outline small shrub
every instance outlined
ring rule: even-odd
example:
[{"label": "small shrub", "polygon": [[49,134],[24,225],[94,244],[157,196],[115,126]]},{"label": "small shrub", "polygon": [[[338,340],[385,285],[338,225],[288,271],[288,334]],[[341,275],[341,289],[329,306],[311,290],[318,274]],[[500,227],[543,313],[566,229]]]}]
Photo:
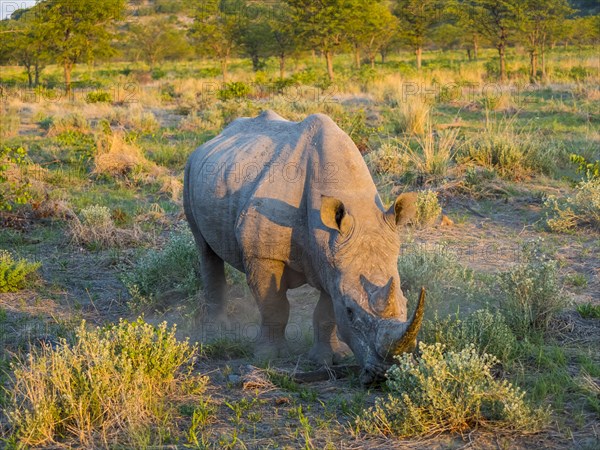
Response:
[{"label": "small shrub", "polygon": [[176,291],[183,296],[189,297],[195,294],[201,285],[199,276],[200,270],[198,252],[192,234],[188,231],[172,234],[169,240],[162,249],[148,251],[135,265],[131,270],[123,275],[123,279],[132,296],[132,307],[137,308],[155,305],[160,297],[166,293]]},{"label": "small shrub", "polygon": [[154,172],[157,176],[159,171],[157,166],[146,159],[141,149],[134,143],[126,141],[122,135],[118,133],[109,135],[105,135],[98,138],[97,143],[97,151],[95,156],[93,173],[114,176],[128,176],[133,175],[137,172]]},{"label": "small shrub", "polygon": [[544,257],[535,255],[527,250],[524,255],[525,261],[499,275],[499,284],[502,295],[502,311],[509,325],[517,336],[525,336],[535,332],[545,332],[552,320],[565,306],[565,298],[559,287],[557,263],[553,260],[548,260]]},{"label": "small shrub", "polygon": [[492,355],[480,355],[472,345],[458,352],[444,352],[444,346],[440,344],[429,345],[419,344],[423,355],[415,361],[411,355],[405,354],[397,358],[398,362],[387,373],[390,392],[386,397],[377,399],[375,406],[367,410],[356,420],[357,430],[369,433],[405,437],[439,433],[445,431],[462,433],[479,427],[507,431],[532,432],[540,430],[548,420],[549,411],[530,407],[524,399],[525,393],[505,380],[495,380],[490,370],[497,361]]},{"label": "small shrub", "polygon": [[31,185],[26,175],[26,168],[29,163],[27,152],[23,147],[16,147],[0,146],[0,212],[4,210],[12,210],[15,206],[27,204],[32,198],[30,190]]},{"label": "small shrub", "polygon": [[585,303],[587,304],[582,304],[577,306],[577,311],[582,317],[587,319],[589,318],[600,319],[600,305],[596,304],[596,305],[589,303]]},{"label": "small shrub", "polygon": [[75,245],[83,245],[91,249],[100,249],[114,247],[121,247],[138,243],[143,238],[143,234],[136,226],[131,230],[122,229],[116,227],[109,208],[104,206],[94,205],[80,210],[80,217],[76,216],[72,217],[69,223],[70,234]]},{"label": "small shrub", "polygon": [[217,93],[217,97],[219,100],[226,101],[228,100],[246,98],[251,92],[251,87],[247,84],[243,82],[231,82],[225,84]]},{"label": "small shrub", "polygon": [[69,114],[59,117],[55,117],[51,118],[51,124],[48,130],[48,136],[55,136],[67,131],[79,131],[84,133],[89,132],[89,124],[86,118],[82,115],[73,113],[74,114]]},{"label": "small shrub", "polygon": [[[402,289],[411,302],[416,300],[416,295],[423,286],[427,291],[427,301],[426,316],[431,317],[439,308],[441,313],[447,313],[450,305],[455,305],[459,302],[469,301],[475,292],[480,296],[484,290],[479,286],[475,290],[473,272],[469,269],[465,268],[454,254],[441,247],[428,248],[422,245],[410,245],[402,247],[398,262],[398,266]],[[410,305],[409,310],[415,306]]]},{"label": "small shrub", "polygon": [[156,328],[139,319],[132,323],[122,320],[118,324],[87,330],[84,322],[77,330],[73,345],[63,341],[56,347],[44,346],[32,352],[14,365],[14,381],[11,387],[12,401],[9,417],[13,427],[13,434],[20,443],[29,446],[40,446],[62,440],[74,441],[87,448],[93,447],[95,438],[112,448],[108,443],[137,447],[136,437],[145,430],[150,433],[172,420],[176,409],[172,405],[177,397],[188,396],[199,397],[207,384],[208,378],[192,374],[197,349],[186,341],[180,342],[175,338],[175,328],[168,328],[165,322]]},{"label": "small shrub", "polygon": [[461,320],[457,314],[441,319],[436,316],[433,320],[425,321],[420,335],[422,341],[429,344],[442,343],[450,350],[458,352],[473,344],[480,355],[486,353],[495,357],[503,364],[509,363],[516,353],[517,345],[515,336],[506,323],[504,316],[499,311],[494,314],[487,310],[480,309]]},{"label": "small shrub", "polygon": [[438,193],[431,190],[425,190],[418,193],[416,205],[416,219],[415,219],[417,226],[424,228],[433,224],[441,214],[442,210],[438,200]]},{"label": "small shrub", "polygon": [[410,160],[408,154],[398,145],[389,140],[388,142],[381,143],[381,145],[378,149],[367,154],[365,157],[366,162],[373,172],[379,175],[402,175],[407,171],[410,166]]},{"label": "small shrub", "polygon": [[110,93],[109,92],[101,91],[96,91],[94,92],[89,92],[86,96],[86,102],[89,103],[111,103],[112,101],[112,97]]},{"label": "small shrub", "polygon": [[0,111],[0,138],[4,139],[5,138],[16,136],[18,135],[21,123],[21,119],[17,111],[11,109],[3,111]]},{"label": "small shrub", "polygon": [[15,292],[23,288],[28,277],[36,272],[41,266],[41,264],[37,262],[33,263],[23,259],[15,260],[11,254],[4,250],[0,250],[0,293]]},{"label": "small shrub", "polygon": [[587,160],[583,156],[575,154],[570,154],[570,161],[578,166],[576,170],[577,173],[584,173],[588,179],[600,178],[600,161],[598,160],[591,162]]},{"label": "small shrub", "polygon": [[449,167],[456,151],[456,147],[459,130],[456,129],[434,134],[432,130],[428,130],[423,137],[417,137],[416,141],[417,145],[416,150],[411,147],[410,142],[401,142],[410,158],[414,170],[423,175],[427,175],[440,178],[446,176]]},{"label": "small shrub", "polygon": [[577,187],[574,195],[564,198],[559,198],[553,195],[548,197],[544,204],[546,215],[546,223],[550,230],[557,232],[568,232],[573,231],[576,227],[588,225],[596,229],[600,229],[600,178],[596,178],[580,182]]}]

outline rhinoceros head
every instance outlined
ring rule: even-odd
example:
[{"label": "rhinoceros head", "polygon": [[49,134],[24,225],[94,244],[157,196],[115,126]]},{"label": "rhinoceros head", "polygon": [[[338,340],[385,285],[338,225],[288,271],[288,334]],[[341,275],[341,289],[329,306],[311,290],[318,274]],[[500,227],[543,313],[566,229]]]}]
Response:
[{"label": "rhinoceros head", "polygon": [[375,203],[369,204],[353,203],[348,206],[336,198],[323,196],[321,200],[321,220],[329,232],[326,243],[327,273],[325,277],[328,291],[333,300],[334,312],[340,338],[351,348],[362,368],[361,381],[366,384],[382,377],[395,355],[413,350],[422,320],[424,308],[424,290],[414,314],[407,321],[407,301],[402,292],[397,265],[400,243],[398,228],[414,218],[416,193],[401,194],[389,210],[384,213]]}]

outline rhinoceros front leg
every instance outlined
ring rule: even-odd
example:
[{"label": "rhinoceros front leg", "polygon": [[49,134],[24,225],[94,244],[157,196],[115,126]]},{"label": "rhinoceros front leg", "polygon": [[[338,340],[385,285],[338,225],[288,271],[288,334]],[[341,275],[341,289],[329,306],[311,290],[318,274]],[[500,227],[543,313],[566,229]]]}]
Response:
[{"label": "rhinoceros front leg", "polygon": [[321,292],[320,297],[313,315],[314,343],[312,348],[309,353],[309,358],[317,363],[330,365],[340,362],[341,359],[350,353],[350,349],[342,342],[338,339],[337,332],[337,327],[335,319],[333,305],[331,297],[326,292]]},{"label": "rhinoceros front leg", "polygon": [[255,356],[260,359],[266,360],[282,356],[287,350],[287,344],[285,338],[285,330],[288,322],[290,306],[286,295],[287,287],[284,276],[285,265],[281,261],[267,260],[255,260],[247,264],[246,271],[247,280],[261,314],[261,322],[260,335],[255,348]]}]

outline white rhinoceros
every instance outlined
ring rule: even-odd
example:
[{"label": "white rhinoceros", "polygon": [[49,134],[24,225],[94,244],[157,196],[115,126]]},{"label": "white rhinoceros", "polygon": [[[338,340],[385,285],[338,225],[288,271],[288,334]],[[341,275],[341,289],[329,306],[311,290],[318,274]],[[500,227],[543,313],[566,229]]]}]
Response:
[{"label": "white rhinoceros", "polygon": [[311,115],[301,122],[289,122],[270,110],[255,118],[240,118],[228,125],[221,134],[198,148],[190,157],[185,170],[184,205],[186,216],[200,252],[201,272],[210,315],[214,317],[224,310],[224,261],[245,273],[262,318],[260,337],[255,351],[262,357],[276,356],[285,346],[285,331],[289,315],[289,304],[285,291],[308,283],[321,292],[313,317],[314,345],[309,355],[314,361],[330,364],[336,360],[342,347],[338,337],[350,347],[362,368],[361,381],[368,383],[381,376],[393,361],[392,356],[413,349],[423,314],[423,293],[411,321],[407,322],[407,302],[401,290],[397,262],[400,246],[399,228],[415,215],[415,193],[402,194],[386,212],[364,161],[351,139],[328,117],[322,114]]}]

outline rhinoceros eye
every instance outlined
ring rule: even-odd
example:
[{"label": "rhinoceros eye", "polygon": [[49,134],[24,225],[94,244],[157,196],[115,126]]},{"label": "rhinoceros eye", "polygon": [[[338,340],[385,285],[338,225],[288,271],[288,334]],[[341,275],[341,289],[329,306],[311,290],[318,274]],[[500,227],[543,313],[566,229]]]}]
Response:
[{"label": "rhinoceros eye", "polygon": [[348,316],[349,321],[352,322],[354,321],[354,312],[351,308],[347,308],[346,311],[346,312]]}]

